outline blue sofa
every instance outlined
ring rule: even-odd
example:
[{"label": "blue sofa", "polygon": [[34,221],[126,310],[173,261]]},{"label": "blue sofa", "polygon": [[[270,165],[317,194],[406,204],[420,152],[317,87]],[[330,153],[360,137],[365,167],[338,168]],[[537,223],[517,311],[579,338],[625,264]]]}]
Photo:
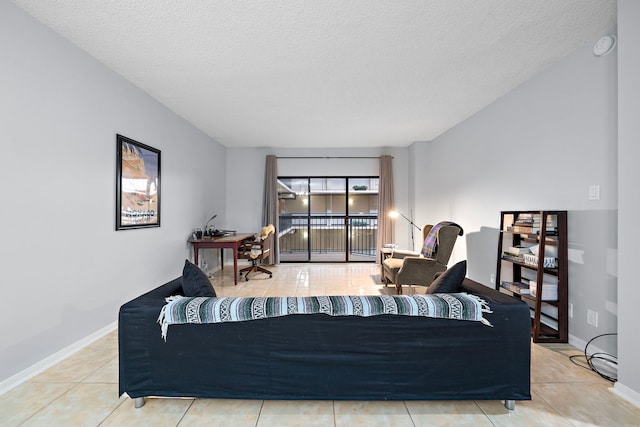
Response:
[{"label": "blue sofa", "polygon": [[122,305],[119,314],[119,393],[136,399],[136,407],[141,407],[148,396],[212,398],[268,399],[383,400],[504,400],[507,407],[513,409],[517,400],[530,400],[530,313],[525,303],[465,278],[462,291],[480,296],[493,312],[484,314],[492,327],[478,322],[393,315],[362,317],[357,316],[295,315],[232,323],[172,325],[166,341],[162,339],[158,317],[166,297],[183,294],[180,277]]}]

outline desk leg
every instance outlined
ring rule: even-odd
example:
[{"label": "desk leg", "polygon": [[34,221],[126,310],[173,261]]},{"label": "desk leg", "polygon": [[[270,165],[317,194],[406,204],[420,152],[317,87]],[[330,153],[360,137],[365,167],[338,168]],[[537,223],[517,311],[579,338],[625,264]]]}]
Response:
[{"label": "desk leg", "polygon": [[234,271],[234,284],[237,285],[238,279],[238,248],[234,246],[233,251]]},{"label": "desk leg", "polygon": [[224,266],[224,248],[219,248],[220,256],[220,261],[221,259],[220,266],[221,270],[223,270]]}]

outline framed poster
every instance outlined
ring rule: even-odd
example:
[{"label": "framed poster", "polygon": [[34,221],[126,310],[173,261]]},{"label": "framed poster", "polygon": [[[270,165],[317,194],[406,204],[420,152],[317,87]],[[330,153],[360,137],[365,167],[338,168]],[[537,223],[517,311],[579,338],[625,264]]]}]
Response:
[{"label": "framed poster", "polygon": [[161,151],[154,148],[118,134],[117,139],[116,208],[116,230],[155,227],[160,227],[160,187]]}]

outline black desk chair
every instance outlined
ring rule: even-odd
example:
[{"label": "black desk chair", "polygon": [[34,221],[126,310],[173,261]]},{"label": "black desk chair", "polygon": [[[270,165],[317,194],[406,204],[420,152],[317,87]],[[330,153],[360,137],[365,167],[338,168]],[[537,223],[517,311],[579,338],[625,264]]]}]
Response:
[{"label": "black desk chair", "polygon": [[274,233],[275,229],[271,223],[268,226],[262,228],[260,235],[253,240],[245,241],[239,249],[238,252],[238,259],[247,259],[251,261],[251,266],[244,268],[239,271],[239,276],[242,277],[243,272],[245,275],[245,280],[249,281],[249,273],[258,272],[269,274],[270,279],[272,276],[272,272],[260,266],[264,259],[270,255],[269,240]]}]

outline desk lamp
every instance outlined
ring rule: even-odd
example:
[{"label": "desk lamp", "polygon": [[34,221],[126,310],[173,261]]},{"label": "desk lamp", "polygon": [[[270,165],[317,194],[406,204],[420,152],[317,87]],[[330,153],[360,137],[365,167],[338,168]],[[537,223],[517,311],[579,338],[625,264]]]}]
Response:
[{"label": "desk lamp", "polygon": [[204,227],[204,235],[207,236],[213,236],[213,230],[210,230],[208,227],[209,223],[218,216],[215,213],[206,223]]}]

